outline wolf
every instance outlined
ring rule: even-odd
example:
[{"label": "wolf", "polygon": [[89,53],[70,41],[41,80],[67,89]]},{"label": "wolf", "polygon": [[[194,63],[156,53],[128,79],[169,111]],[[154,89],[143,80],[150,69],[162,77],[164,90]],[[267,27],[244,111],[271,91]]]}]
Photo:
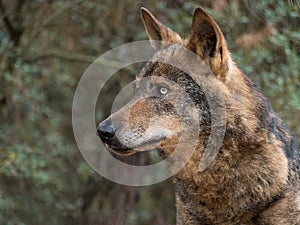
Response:
[{"label": "wolf", "polygon": [[[157,149],[163,158],[171,157],[182,136],[188,136],[198,130],[196,147],[183,168],[174,175],[177,216],[175,217],[178,225],[300,225],[300,153],[293,135],[281,119],[276,115],[267,99],[256,86],[237,66],[231,57],[223,34],[217,22],[202,8],[198,7],[194,13],[190,33],[187,39],[182,39],[180,35],[161,23],[146,8],[141,8],[142,19],[153,48],[156,52],[137,74],[135,84],[135,94],[128,103],[99,124],[97,132],[102,141],[116,154],[125,156],[148,150]],[[223,140],[212,162],[203,170],[199,170],[199,163],[202,159],[212,131],[212,112],[207,95],[218,95],[224,102],[225,124]],[[196,65],[183,56],[183,49],[187,49],[201,59],[206,67]],[[177,153],[177,158],[184,156],[190,147],[187,140],[182,148]],[[165,62],[174,58],[184,59],[178,61],[178,67]],[[187,93],[192,104],[177,95],[178,93]],[[181,70],[186,65],[190,66],[195,72],[191,74]],[[193,129],[197,124],[199,128]]]}]

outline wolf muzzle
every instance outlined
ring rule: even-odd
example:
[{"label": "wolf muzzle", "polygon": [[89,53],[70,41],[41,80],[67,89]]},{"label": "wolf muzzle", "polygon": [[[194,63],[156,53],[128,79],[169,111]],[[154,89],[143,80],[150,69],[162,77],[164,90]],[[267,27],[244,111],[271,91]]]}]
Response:
[{"label": "wolf muzzle", "polygon": [[98,135],[104,143],[109,144],[111,144],[112,140],[114,139],[116,130],[112,123],[111,119],[107,119],[107,120],[102,121],[97,128],[97,133]]},{"label": "wolf muzzle", "polygon": [[129,148],[128,147],[121,143],[117,137],[116,133],[117,129],[113,124],[111,119],[110,117],[100,123],[97,128],[97,135],[99,136],[103,143],[105,143],[108,148],[109,146],[109,149],[113,150],[114,153],[121,155],[125,155],[133,151]]}]

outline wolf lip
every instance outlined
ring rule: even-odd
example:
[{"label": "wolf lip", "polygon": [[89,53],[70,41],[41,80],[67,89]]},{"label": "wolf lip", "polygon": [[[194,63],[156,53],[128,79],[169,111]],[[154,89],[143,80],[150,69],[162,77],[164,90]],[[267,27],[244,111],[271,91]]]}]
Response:
[{"label": "wolf lip", "polygon": [[119,143],[110,143],[110,144],[103,142],[106,148],[111,152],[116,153],[114,154],[125,156],[123,155],[128,155],[135,152],[135,150],[128,148],[122,145],[118,142]]},{"label": "wolf lip", "polygon": [[125,153],[129,151],[134,150],[129,148],[125,146],[124,146],[118,142],[116,143],[109,143],[109,144],[104,142],[107,147],[111,150],[113,150],[113,151],[122,153],[123,152]]},{"label": "wolf lip", "polygon": [[111,148],[110,148],[112,152],[118,155],[123,156],[130,155],[136,152],[135,150],[129,149],[127,147],[127,149]]}]

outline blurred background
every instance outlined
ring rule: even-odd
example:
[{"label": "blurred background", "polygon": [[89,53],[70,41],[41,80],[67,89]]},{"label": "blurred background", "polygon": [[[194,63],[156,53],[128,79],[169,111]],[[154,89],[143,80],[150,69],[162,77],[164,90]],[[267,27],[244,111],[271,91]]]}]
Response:
[{"label": "blurred background", "polygon": [[[94,172],[86,163],[78,150],[73,136],[71,120],[72,101],[76,86],[81,76],[92,61],[105,52],[124,43],[148,39],[138,12],[141,6],[149,8],[159,19],[184,37],[188,36],[194,9],[198,5],[204,6],[218,22],[224,32],[234,59],[270,100],[276,112],[285,120],[300,141],[300,13],[298,1],[250,0],[202,0],[197,1],[169,0],[44,0],[0,0],[0,225],[34,225],[39,224],[50,225],[90,225],[131,225],[144,224],[168,225],[175,223],[174,191],[171,180],[147,187],[129,187],[116,184],[105,179]],[[110,80],[104,90],[104,100],[97,105],[96,124],[109,114],[111,103],[120,89],[135,77],[135,67],[129,67],[122,70]],[[125,160],[131,163],[151,162],[151,156],[139,155]]]}]

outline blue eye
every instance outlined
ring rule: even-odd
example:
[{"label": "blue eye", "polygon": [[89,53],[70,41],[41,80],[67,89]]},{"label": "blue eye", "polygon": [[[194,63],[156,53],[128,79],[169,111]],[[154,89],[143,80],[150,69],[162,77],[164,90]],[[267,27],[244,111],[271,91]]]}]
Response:
[{"label": "blue eye", "polygon": [[159,92],[161,93],[159,94],[166,95],[168,93],[168,89],[165,87],[160,87]]}]

